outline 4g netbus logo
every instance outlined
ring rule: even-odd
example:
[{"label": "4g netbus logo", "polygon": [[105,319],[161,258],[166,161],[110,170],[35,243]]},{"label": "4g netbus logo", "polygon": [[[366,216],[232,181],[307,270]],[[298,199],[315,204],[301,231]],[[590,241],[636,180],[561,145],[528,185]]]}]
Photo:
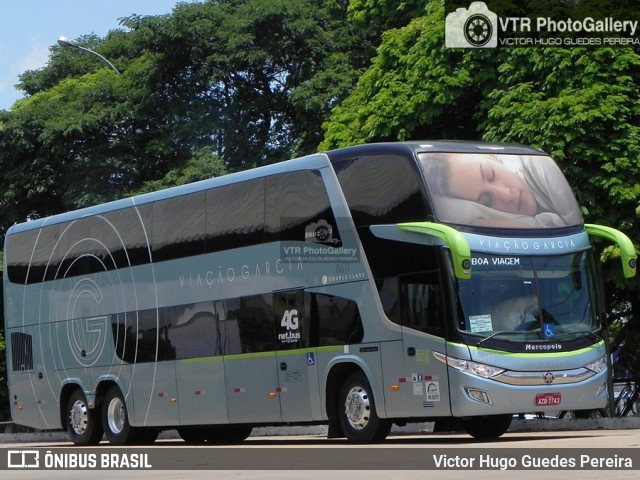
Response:
[{"label": "4g netbus logo", "polygon": [[283,343],[295,343],[301,340],[301,334],[299,330],[300,326],[298,309],[291,309],[285,311],[281,320],[280,326],[287,330],[283,333],[278,333],[278,339]]}]

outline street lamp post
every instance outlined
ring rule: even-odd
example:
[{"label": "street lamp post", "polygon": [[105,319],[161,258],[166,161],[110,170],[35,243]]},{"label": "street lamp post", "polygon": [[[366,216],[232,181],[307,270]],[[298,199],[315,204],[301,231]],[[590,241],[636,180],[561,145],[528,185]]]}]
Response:
[{"label": "street lamp post", "polygon": [[60,36],[57,41],[60,46],[66,48],[73,48],[90,54],[94,56],[111,68],[115,73],[120,74],[118,70],[111,62],[101,55],[96,52],[89,49],[81,46],[74,40],[68,39],[64,36]]}]

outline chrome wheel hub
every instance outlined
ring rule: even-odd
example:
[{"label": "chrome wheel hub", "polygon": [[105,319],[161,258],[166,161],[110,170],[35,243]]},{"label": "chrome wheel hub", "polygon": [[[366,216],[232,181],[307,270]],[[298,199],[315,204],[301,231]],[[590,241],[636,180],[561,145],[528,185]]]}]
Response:
[{"label": "chrome wheel hub", "polygon": [[107,420],[110,431],[116,434],[121,433],[124,428],[126,420],[126,415],[124,403],[119,398],[115,398],[111,400],[108,406],[107,413]]},{"label": "chrome wheel hub", "polygon": [[78,435],[84,434],[87,429],[89,420],[89,412],[87,406],[83,401],[77,400],[73,405],[69,413],[69,423],[74,432]]},{"label": "chrome wheel hub", "polygon": [[371,409],[370,401],[370,397],[367,391],[363,388],[359,386],[355,386],[348,392],[345,403],[345,412],[347,420],[352,427],[357,430],[361,430],[365,428],[369,422]]}]

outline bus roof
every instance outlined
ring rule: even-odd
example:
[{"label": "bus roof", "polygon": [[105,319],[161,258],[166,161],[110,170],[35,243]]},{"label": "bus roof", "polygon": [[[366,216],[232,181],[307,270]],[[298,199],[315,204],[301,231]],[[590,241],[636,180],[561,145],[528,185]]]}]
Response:
[{"label": "bus roof", "polygon": [[20,232],[36,229],[46,225],[51,225],[89,216],[97,215],[138,205],[142,205],[161,200],[176,197],[227,185],[297,170],[318,169],[330,165],[326,155],[322,154],[311,155],[221,176],[203,180],[187,184],[129,197],[97,205],[37,219],[14,225],[8,229],[7,236]]},{"label": "bus roof", "polygon": [[419,141],[395,142],[366,144],[333,150],[326,152],[332,162],[367,154],[414,153],[485,153],[525,155],[548,155],[543,151],[530,147],[514,144],[468,141],[441,140],[433,141]]},{"label": "bus roof", "polygon": [[38,219],[14,225],[8,229],[7,235],[30,230],[87,216],[97,215],[112,211],[183,195],[231,184],[291,171],[326,167],[331,162],[366,154],[389,154],[396,153],[408,155],[423,152],[495,153],[537,155],[546,155],[543,151],[519,145],[482,142],[441,140],[434,141],[419,141],[374,143],[342,148],[298,158],[179,186],[113,201],[102,204]]}]

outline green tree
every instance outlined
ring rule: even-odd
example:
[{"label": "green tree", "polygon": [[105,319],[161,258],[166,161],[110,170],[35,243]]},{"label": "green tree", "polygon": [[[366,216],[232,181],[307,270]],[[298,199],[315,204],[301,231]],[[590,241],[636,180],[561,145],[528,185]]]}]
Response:
[{"label": "green tree", "polygon": [[310,0],[250,0],[184,4],[177,7],[173,15],[165,19],[131,17],[123,23],[134,30],[139,48],[156,52],[157,58],[147,75],[167,113],[183,124],[186,130],[198,132],[202,141],[197,147],[210,143],[232,171],[313,152],[319,140],[320,126],[334,104],[344,97],[357,78],[361,68],[373,52],[366,29],[353,29],[346,20],[347,2]]},{"label": "green tree", "polygon": [[182,185],[210,178],[213,178],[227,174],[228,172],[223,160],[218,155],[213,152],[211,147],[204,147],[193,155],[184,166],[173,169],[168,172],[160,179],[147,182],[141,187],[137,193],[144,193],[151,192],[175,186]]}]

